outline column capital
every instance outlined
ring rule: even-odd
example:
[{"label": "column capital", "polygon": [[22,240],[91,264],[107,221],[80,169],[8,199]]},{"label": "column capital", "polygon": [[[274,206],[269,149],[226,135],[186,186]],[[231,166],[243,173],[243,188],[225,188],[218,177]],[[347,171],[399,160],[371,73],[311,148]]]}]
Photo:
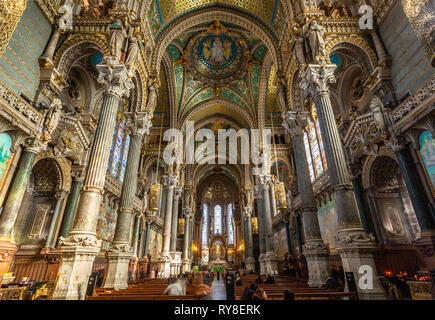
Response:
[{"label": "column capital", "polygon": [[242,213],[244,218],[250,219],[252,217],[252,213],[253,209],[252,207],[245,207],[244,206],[243,211]]},{"label": "column capital", "polygon": [[268,174],[260,174],[259,177],[260,185],[263,191],[264,190],[269,190],[271,182],[272,182],[272,175]]},{"label": "column capital", "polygon": [[106,93],[112,94],[116,96],[120,99],[124,97],[129,97],[130,89],[134,88],[134,85],[131,79],[128,75],[127,69],[125,65],[118,62],[116,58],[112,57],[106,57],[104,62],[96,66],[99,73],[98,78],[99,83],[105,86]]},{"label": "column capital", "polygon": [[254,192],[255,198],[258,198],[256,199],[260,200],[262,199],[262,195],[261,188],[260,186],[254,186]]},{"label": "column capital", "polygon": [[179,186],[176,186],[174,190],[175,191],[174,194],[174,200],[179,201],[183,191],[183,187]]},{"label": "column capital", "polygon": [[152,121],[151,123],[152,116],[153,115],[147,112],[128,112],[126,113],[125,113],[127,120],[126,126],[127,126],[133,135],[141,135],[139,136],[149,135],[149,131],[152,126]]},{"label": "column capital", "polygon": [[288,111],[282,114],[283,121],[282,125],[284,128],[287,134],[288,134],[293,138],[299,135],[302,136],[304,132],[304,128],[306,127],[308,123],[307,118],[308,120],[309,113],[307,112],[302,112]]},{"label": "column capital", "polygon": [[169,188],[175,188],[177,186],[178,180],[178,176],[174,175],[167,175],[163,176],[164,181],[164,185]]},{"label": "column capital", "polygon": [[355,180],[359,177],[361,176],[362,172],[362,166],[360,163],[356,162],[353,162],[348,165],[348,167],[351,180]]},{"label": "column capital", "polygon": [[75,181],[82,182],[84,181],[86,170],[86,166],[82,165],[83,166],[73,166],[71,169],[71,174],[73,177]]},{"label": "column capital", "polygon": [[390,140],[385,141],[385,145],[389,148],[394,152],[396,152],[406,148],[405,140],[402,137],[398,136],[394,136],[389,139]]},{"label": "column capital", "polygon": [[308,92],[315,101],[316,96],[322,93],[329,92],[329,84],[335,83],[336,79],[334,75],[334,72],[336,68],[336,65],[332,65],[321,64],[323,65],[310,64],[301,70],[301,79],[300,88]]},{"label": "column capital", "polygon": [[34,138],[33,138],[25,141],[25,150],[32,153],[38,154],[46,148],[46,145],[45,145],[40,141]]}]

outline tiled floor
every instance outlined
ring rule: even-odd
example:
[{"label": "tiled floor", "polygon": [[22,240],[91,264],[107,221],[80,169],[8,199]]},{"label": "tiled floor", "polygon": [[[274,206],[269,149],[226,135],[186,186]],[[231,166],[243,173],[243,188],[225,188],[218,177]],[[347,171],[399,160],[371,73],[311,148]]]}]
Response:
[{"label": "tiled floor", "polygon": [[225,284],[223,280],[222,279],[218,280],[215,278],[212,284],[212,292],[211,296],[212,300],[226,300],[226,293]]}]

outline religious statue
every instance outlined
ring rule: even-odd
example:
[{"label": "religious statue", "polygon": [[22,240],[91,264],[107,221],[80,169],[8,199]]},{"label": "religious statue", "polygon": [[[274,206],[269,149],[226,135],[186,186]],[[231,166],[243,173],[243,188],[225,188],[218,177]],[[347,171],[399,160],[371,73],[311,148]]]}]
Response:
[{"label": "religious statue", "polygon": [[295,54],[295,57],[299,65],[304,65],[308,64],[307,58],[305,50],[305,40],[303,36],[301,35],[299,35],[295,40],[293,49]]},{"label": "religious statue", "polygon": [[311,52],[311,62],[317,62],[317,57],[322,56],[326,56],[326,48],[324,38],[324,34],[322,26],[319,25],[315,19],[311,21],[309,29],[306,31],[305,36],[306,40],[307,52]]},{"label": "religious statue", "polygon": [[122,53],[122,51],[125,39],[127,38],[127,34],[122,21],[121,19],[117,19],[113,25],[112,23],[109,27],[109,46],[110,54],[118,58],[118,61],[120,61]]},{"label": "religious statue", "polygon": [[155,79],[150,79],[148,83],[148,98],[147,100],[146,111],[152,113],[154,110],[157,104],[157,83]]},{"label": "religious statue", "polygon": [[380,98],[376,95],[375,95],[371,102],[369,106],[374,118],[375,124],[377,128],[385,133],[387,132],[387,125],[385,117],[385,111],[384,106]]},{"label": "religious statue", "polygon": [[62,114],[62,103],[60,99],[56,98],[55,98],[45,116],[43,124],[42,134],[42,138],[44,141],[48,141],[51,139],[51,135],[54,131],[58,125],[59,122]]},{"label": "religious statue", "polygon": [[135,36],[131,36],[129,39],[129,43],[127,55],[125,62],[125,65],[128,66],[134,66],[138,58],[140,50],[139,43],[139,39]]},{"label": "religious statue", "polygon": [[285,80],[281,78],[279,81],[278,86],[278,93],[277,91],[278,97],[278,101],[279,107],[282,111],[286,111],[287,109],[287,102],[286,91]]}]

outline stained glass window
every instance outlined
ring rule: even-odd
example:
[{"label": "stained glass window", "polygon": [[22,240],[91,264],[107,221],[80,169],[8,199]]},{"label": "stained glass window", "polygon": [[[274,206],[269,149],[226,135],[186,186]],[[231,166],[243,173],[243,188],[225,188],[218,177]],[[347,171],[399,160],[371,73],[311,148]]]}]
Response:
[{"label": "stained glass window", "polygon": [[304,135],[304,141],[307,157],[311,180],[312,181],[324,172],[327,168],[326,164],[326,160],[322,138],[318,122],[311,119],[309,119],[305,134]]},{"label": "stained glass window", "polygon": [[222,234],[222,208],[220,205],[216,205],[214,209],[214,233],[217,234]]},{"label": "stained glass window", "polygon": [[130,140],[130,135],[127,135],[125,141],[123,155],[121,163],[121,167],[120,172],[119,179],[121,182],[121,183],[123,182],[126,168],[128,159],[128,155]]},{"label": "stained glass window", "polygon": [[435,190],[435,139],[433,139],[429,131],[423,131],[420,136],[419,140],[420,148],[420,153],[425,169],[428,179],[432,185],[433,190]]},{"label": "stained glass window", "polygon": [[12,144],[12,141],[10,137],[7,133],[1,133],[0,136],[0,191],[3,185],[13,157],[13,154],[10,149]]},{"label": "stained glass window", "polygon": [[208,219],[209,215],[208,210],[208,205],[206,204],[204,204],[203,209],[203,222],[201,234],[202,235],[201,240],[202,245],[207,245],[208,243]]},{"label": "stained glass window", "polygon": [[118,171],[119,167],[118,165],[121,159],[122,151],[124,136],[124,128],[122,122],[118,127],[118,131],[116,137],[115,144],[113,152],[112,163],[111,172],[112,176],[117,177],[118,175]]},{"label": "stained glass window", "polygon": [[234,237],[233,218],[233,207],[231,202],[230,204],[228,204],[227,218],[227,222],[228,242],[230,245],[234,244]]}]

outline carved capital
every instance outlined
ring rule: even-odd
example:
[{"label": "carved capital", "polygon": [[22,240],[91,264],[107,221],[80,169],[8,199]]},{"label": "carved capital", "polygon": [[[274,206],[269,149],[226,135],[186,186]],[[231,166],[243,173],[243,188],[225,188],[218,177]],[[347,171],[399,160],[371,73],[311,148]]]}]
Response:
[{"label": "carved capital", "polygon": [[139,136],[149,135],[149,131],[152,126],[152,121],[151,123],[152,115],[153,114],[146,112],[130,112],[125,114],[127,118],[127,122],[126,125],[130,130],[133,135],[141,135]]},{"label": "carved capital", "polygon": [[133,252],[133,250],[129,243],[115,243],[113,244],[112,244],[108,250],[109,253],[127,253],[132,254]]},{"label": "carved capital", "polygon": [[301,79],[300,88],[306,91],[314,100],[316,96],[320,94],[325,92],[329,92],[329,84],[335,83],[336,79],[334,73],[336,66],[334,65],[309,65],[301,71]]},{"label": "carved capital", "polygon": [[298,112],[288,111],[282,115],[283,121],[282,125],[284,128],[287,134],[289,134],[292,138],[299,135],[303,135],[304,131],[304,129],[307,125],[308,124],[307,120],[308,114],[307,112]]},{"label": "carved capital", "polygon": [[86,235],[71,235],[67,238],[59,237],[59,243],[61,247],[80,247],[92,249],[95,248],[101,248],[102,242],[102,240],[97,239],[96,236]]},{"label": "carved capital", "polygon": [[42,151],[46,149],[46,145],[45,145],[40,141],[34,138],[30,138],[32,139],[28,139],[25,141],[25,145],[26,151],[38,154]]},{"label": "carved capital", "polygon": [[399,136],[394,136],[389,140],[385,141],[385,145],[389,148],[394,152],[397,152],[407,147],[403,138]]},{"label": "carved capital", "polygon": [[100,84],[104,85],[107,93],[112,94],[116,96],[120,99],[124,97],[129,97],[130,90],[134,87],[132,80],[129,78],[125,64],[120,64],[115,58],[111,57],[105,58],[107,64],[99,64],[96,66],[99,73],[98,80]]},{"label": "carved capital", "polygon": [[272,182],[272,175],[266,174],[263,174],[259,175],[259,177],[260,185],[262,189],[263,190],[269,190],[271,182]]}]

